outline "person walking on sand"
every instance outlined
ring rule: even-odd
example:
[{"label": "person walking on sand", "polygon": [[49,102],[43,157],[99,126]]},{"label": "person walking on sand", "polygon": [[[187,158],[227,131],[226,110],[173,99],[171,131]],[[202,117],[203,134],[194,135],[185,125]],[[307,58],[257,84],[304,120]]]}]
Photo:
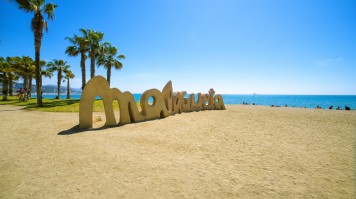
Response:
[{"label": "person walking on sand", "polygon": [[24,89],[20,88],[20,89],[16,91],[20,94],[18,94],[19,98],[19,102],[23,101],[24,99],[24,91],[25,93]]}]

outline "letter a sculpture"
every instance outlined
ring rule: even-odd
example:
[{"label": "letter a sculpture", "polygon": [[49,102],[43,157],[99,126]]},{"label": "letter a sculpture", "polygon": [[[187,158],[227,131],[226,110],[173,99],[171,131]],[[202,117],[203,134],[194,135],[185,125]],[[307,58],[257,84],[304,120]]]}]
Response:
[{"label": "letter a sculpture", "polygon": [[[224,110],[226,109],[221,95],[214,95],[215,91],[211,88],[208,94],[197,93],[198,99],[196,103],[194,94],[190,94],[189,98],[185,98],[186,93],[185,91],[177,92],[173,92],[171,80],[163,88],[162,92],[156,89],[149,89],[142,94],[140,101],[141,110],[139,110],[132,94],[129,91],[123,92],[116,88],[110,88],[106,79],[101,76],[96,76],[89,81],[82,92],[79,109],[79,124],[80,128],[92,128],[93,124],[92,114],[93,112],[93,104],[96,96],[100,96],[103,101],[105,111],[106,121],[105,125],[110,126],[121,125],[163,118],[178,113],[205,110]],[[120,121],[117,123],[112,105],[114,100],[118,101],[120,109]],[[149,103],[149,98],[153,98],[153,103]]]}]

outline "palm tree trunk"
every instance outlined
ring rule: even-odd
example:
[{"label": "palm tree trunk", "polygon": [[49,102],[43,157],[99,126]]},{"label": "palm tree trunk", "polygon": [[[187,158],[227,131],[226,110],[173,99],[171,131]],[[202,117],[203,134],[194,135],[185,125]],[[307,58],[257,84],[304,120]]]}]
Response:
[{"label": "palm tree trunk", "polygon": [[24,90],[26,90],[27,92],[28,87],[27,89],[28,85],[28,79],[29,79],[27,74],[26,73],[23,77],[24,82],[23,80],[23,86]]},{"label": "palm tree trunk", "polygon": [[36,79],[36,83],[37,99],[37,106],[41,107],[43,106],[42,99],[42,88],[41,83],[42,85],[41,78],[41,72],[39,63],[39,59],[40,55],[39,51],[36,50],[35,57],[36,67],[35,71]]},{"label": "palm tree trunk", "polygon": [[9,95],[12,96],[13,96],[13,83],[12,74],[8,74],[10,75],[9,77],[9,81],[8,85],[10,86],[8,86],[9,90]]},{"label": "palm tree trunk", "polygon": [[33,21],[34,26],[34,30],[35,50],[35,72],[36,80],[37,100],[37,106],[41,107],[43,106],[42,97],[42,79],[40,61],[40,54],[41,42],[43,34],[42,32],[43,24],[43,17],[41,14],[41,13],[36,12],[34,18],[34,23]]},{"label": "palm tree trunk", "polygon": [[107,80],[110,87],[111,75],[111,66],[108,66],[107,71]]},{"label": "palm tree trunk", "polygon": [[93,51],[90,52],[91,62],[91,78],[95,77],[95,52]]},{"label": "palm tree trunk", "polygon": [[82,90],[83,90],[86,84],[86,75],[85,60],[85,52],[81,52],[81,62],[82,78]]},{"label": "palm tree trunk", "polygon": [[6,76],[8,74],[4,73],[3,87],[2,90],[2,101],[7,101],[8,99],[7,100],[8,92],[8,86],[9,88],[8,84],[8,80]]},{"label": "palm tree trunk", "polygon": [[67,99],[70,99],[70,81],[68,77],[67,82]]},{"label": "palm tree trunk", "polygon": [[61,75],[62,71],[60,70],[58,70],[58,75],[57,90],[57,99],[60,99],[60,93],[61,79]]},{"label": "palm tree trunk", "polygon": [[33,78],[31,74],[29,77],[29,87],[28,94],[29,100],[31,98],[32,88],[32,80]]}]

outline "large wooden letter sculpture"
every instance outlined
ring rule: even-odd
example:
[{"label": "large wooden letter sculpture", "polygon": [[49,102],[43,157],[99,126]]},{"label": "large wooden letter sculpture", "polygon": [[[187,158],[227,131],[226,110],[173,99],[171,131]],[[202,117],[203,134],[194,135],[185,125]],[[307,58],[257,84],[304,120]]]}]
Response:
[{"label": "large wooden letter sculpture", "polygon": [[[114,100],[118,100],[120,111],[120,119],[118,124],[121,125],[155,119],[164,118],[177,113],[206,110],[224,110],[226,109],[221,95],[214,95],[215,91],[212,89],[209,90],[209,94],[204,94],[198,93],[198,100],[195,102],[195,95],[191,93],[189,98],[185,98],[186,93],[185,91],[177,92],[173,92],[172,84],[171,80],[167,83],[161,92],[156,89],[151,89],[144,92],[140,98],[141,112],[138,108],[132,94],[127,91],[123,93],[117,88],[110,88],[105,78],[101,76],[96,76],[90,80],[84,89],[80,100],[79,113],[79,124],[80,128],[92,128],[93,124],[92,114],[93,110],[93,104],[96,96],[100,96],[102,98],[104,105],[106,120],[105,125],[110,126],[117,125],[112,104]],[[149,103],[149,98],[153,98],[153,102]]]}]

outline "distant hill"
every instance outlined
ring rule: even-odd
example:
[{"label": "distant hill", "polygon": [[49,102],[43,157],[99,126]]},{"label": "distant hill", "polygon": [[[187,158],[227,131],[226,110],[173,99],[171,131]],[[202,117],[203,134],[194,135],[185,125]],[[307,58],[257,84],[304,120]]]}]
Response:
[{"label": "distant hill", "polygon": [[[46,93],[57,93],[57,85],[44,85],[43,88],[43,92]],[[15,91],[21,88],[23,88],[23,83],[15,83],[14,85],[14,89]],[[71,93],[80,93],[82,92],[81,88],[71,88]],[[67,87],[65,86],[61,86],[60,92],[62,93],[66,93],[67,91]],[[36,91],[36,85],[32,85],[32,93],[35,93]],[[2,88],[2,83],[0,83],[0,87]]]}]

